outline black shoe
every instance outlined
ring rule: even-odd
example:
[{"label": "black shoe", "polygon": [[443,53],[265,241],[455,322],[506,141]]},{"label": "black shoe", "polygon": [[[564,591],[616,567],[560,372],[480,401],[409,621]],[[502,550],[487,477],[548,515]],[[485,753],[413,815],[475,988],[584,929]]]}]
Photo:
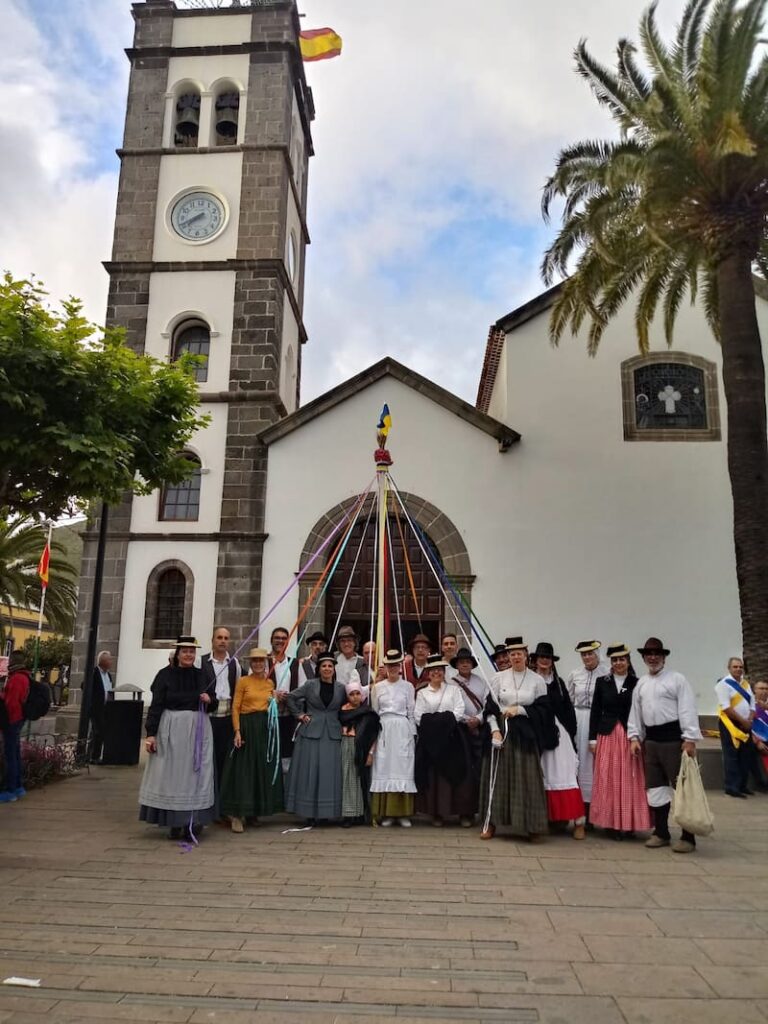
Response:
[{"label": "black shoe", "polygon": [[341,824],[341,828],[348,829],[352,827],[354,823],[353,819],[351,817],[347,817],[342,819]]},{"label": "black shoe", "polygon": [[181,839],[183,830],[181,827],[172,827],[169,832],[168,839],[172,841],[177,841]]},{"label": "black shoe", "polygon": [[725,790],[725,794],[729,796],[734,798],[745,799],[747,798],[746,794],[742,792],[733,791],[729,790]]},{"label": "black shoe", "polygon": [[747,788],[741,790],[741,793],[746,796],[751,796],[756,795],[754,791]]},{"label": "black shoe", "polygon": [[304,822],[304,827],[312,827],[316,826],[317,822],[316,818],[307,818]]}]

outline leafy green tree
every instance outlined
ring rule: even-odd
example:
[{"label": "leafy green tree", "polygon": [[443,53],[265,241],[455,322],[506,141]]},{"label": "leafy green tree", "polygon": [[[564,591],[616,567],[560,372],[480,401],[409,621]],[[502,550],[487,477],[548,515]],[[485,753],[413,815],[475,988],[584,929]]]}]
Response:
[{"label": "leafy green tree", "polygon": [[[64,665],[70,665],[73,646],[72,641],[58,636],[53,636],[41,640],[38,657],[38,669],[47,670]],[[34,665],[36,637],[28,637],[24,644],[23,649],[25,653],[27,667],[31,669]]]},{"label": "leafy green tree", "polygon": [[[6,630],[0,619],[0,639],[5,639],[4,632],[13,632],[13,608],[35,610],[39,609],[42,592],[41,582],[37,572],[39,561],[47,540],[47,528],[27,516],[8,521],[0,520],[0,610],[7,613],[10,629]],[[49,567],[49,583],[46,596],[45,617],[52,629],[65,635],[72,634],[77,603],[78,571],[67,558],[63,547],[56,541],[54,532]]]},{"label": "leafy green tree", "polygon": [[115,504],[126,490],[145,494],[167,482],[176,483],[188,477],[194,466],[180,454],[192,435],[209,421],[198,413],[198,394],[193,374],[195,358],[186,356],[171,365],[140,355],[124,345],[122,331],[114,329],[99,332],[81,316],[79,301],[64,302],[62,314],[45,307],[44,293],[36,283],[13,280],[7,273],[0,283],[0,508],[7,516],[30,515],[54,518],[96,499]]},{"label": "leafy green tree", "polygon": [[753,267],[767,273],[766,215],[768,211],[768,59],[761,38],[766,0],[689,0],[673,42],[665,43],[657,27],[654,3],[641,17],[640,36],[644,67],[634,44],[620,40],[615,72],[594,60],[582,40],[575,53],[577,69],[619,128],[616,140],[577,142],[562,151],[542,196],[545,218],[556,200],[564,199],[560,232],[544,257],[543,276],[548,283],[565,276],[554,303],[550,327],[555,344],[568,327],[575,335],[586,323],[588,351],[594,355],[608,323],[631,296],[636,295],[635,321],[640,351],[648,350],[650,326],[658,312],[671,345],[676,315],[686,295],[694,302],[700,290],[708,322],[722,350],[722,375],[728,410],[728,463],[734,506],[734,539],[744,647],[752,675],[768,677],[768,443],[766,437],[766,387],[762,345],[756,316]]}]

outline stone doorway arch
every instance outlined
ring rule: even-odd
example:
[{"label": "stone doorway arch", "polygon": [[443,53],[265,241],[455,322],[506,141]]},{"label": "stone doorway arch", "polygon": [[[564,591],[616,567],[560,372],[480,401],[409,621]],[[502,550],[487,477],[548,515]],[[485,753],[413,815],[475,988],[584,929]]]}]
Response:
[{"label": "stone doorway arch", "polygon": [[[444,568],[470,605],[474,580],[469,555],[460,532],[452,521],[430,501],[408,492],[401,492],[401,496],[410,516],[432,544]],[[303,547],[298,571],[301,571],[338,524],[354,507],[358,499],[351,497],[331,508],[318,519],[309,534]],[[442,602],[442,615],[441,632],[453,632],[459,634],[459,643],[463,644],[462,631],[470,634],[468,618],[446,586],[446,596]],[[333,549],[333,540],[324,553],[303,577],[300,583],[299,607],[303,608],[322,573]],[[324,595],[313,607],[304,621],[302,633],[326,629],[326,600]],[[359,520],[364,522],[373,499],[371,495],[363,508]],[[407,523],[403,520],[403,530],[411,532]]]}]

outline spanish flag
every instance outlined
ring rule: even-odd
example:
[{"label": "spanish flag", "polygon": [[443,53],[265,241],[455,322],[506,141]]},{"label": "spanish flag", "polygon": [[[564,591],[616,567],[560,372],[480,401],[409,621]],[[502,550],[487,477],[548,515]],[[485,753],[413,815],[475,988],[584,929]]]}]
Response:
[{"label": "spanish flag", "polygon": [[342,38],[331,28],[326,27],[318,29],[300,32],[300,46],[302,58],[306,62],[318,61],[336,57],[341,54],[342,46]]},{"label": "spanish flag", "polygon": [[50,545],[47,541],[39,562],[37,572],[40,579],[43,589],[47,589],[49,579]]}]

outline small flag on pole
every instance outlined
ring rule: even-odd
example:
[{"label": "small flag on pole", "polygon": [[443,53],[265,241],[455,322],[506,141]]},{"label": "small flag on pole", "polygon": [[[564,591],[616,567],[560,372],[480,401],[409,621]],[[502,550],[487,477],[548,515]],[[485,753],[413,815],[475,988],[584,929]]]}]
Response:
[{"label": "small flag on pole", "polygon": [[342,50],[342,39],[333,29],[327,27],[318,29],[300,32],[300,46],[302,58],[306,62],[318,61],[333,58],[339,56]]},{"label": "small flag on pole", "polygon": [[42,588],[46,590],[49,580],[50,545],[50,541],[47,541],[39,562],[37,572],[42,584]]},{"label": "small flag on pole", "polygon": [[383,408],[377,428],[378,433],[385,438],[387,437],[391,427],[391,417],[388,404],[385,404]]}]

